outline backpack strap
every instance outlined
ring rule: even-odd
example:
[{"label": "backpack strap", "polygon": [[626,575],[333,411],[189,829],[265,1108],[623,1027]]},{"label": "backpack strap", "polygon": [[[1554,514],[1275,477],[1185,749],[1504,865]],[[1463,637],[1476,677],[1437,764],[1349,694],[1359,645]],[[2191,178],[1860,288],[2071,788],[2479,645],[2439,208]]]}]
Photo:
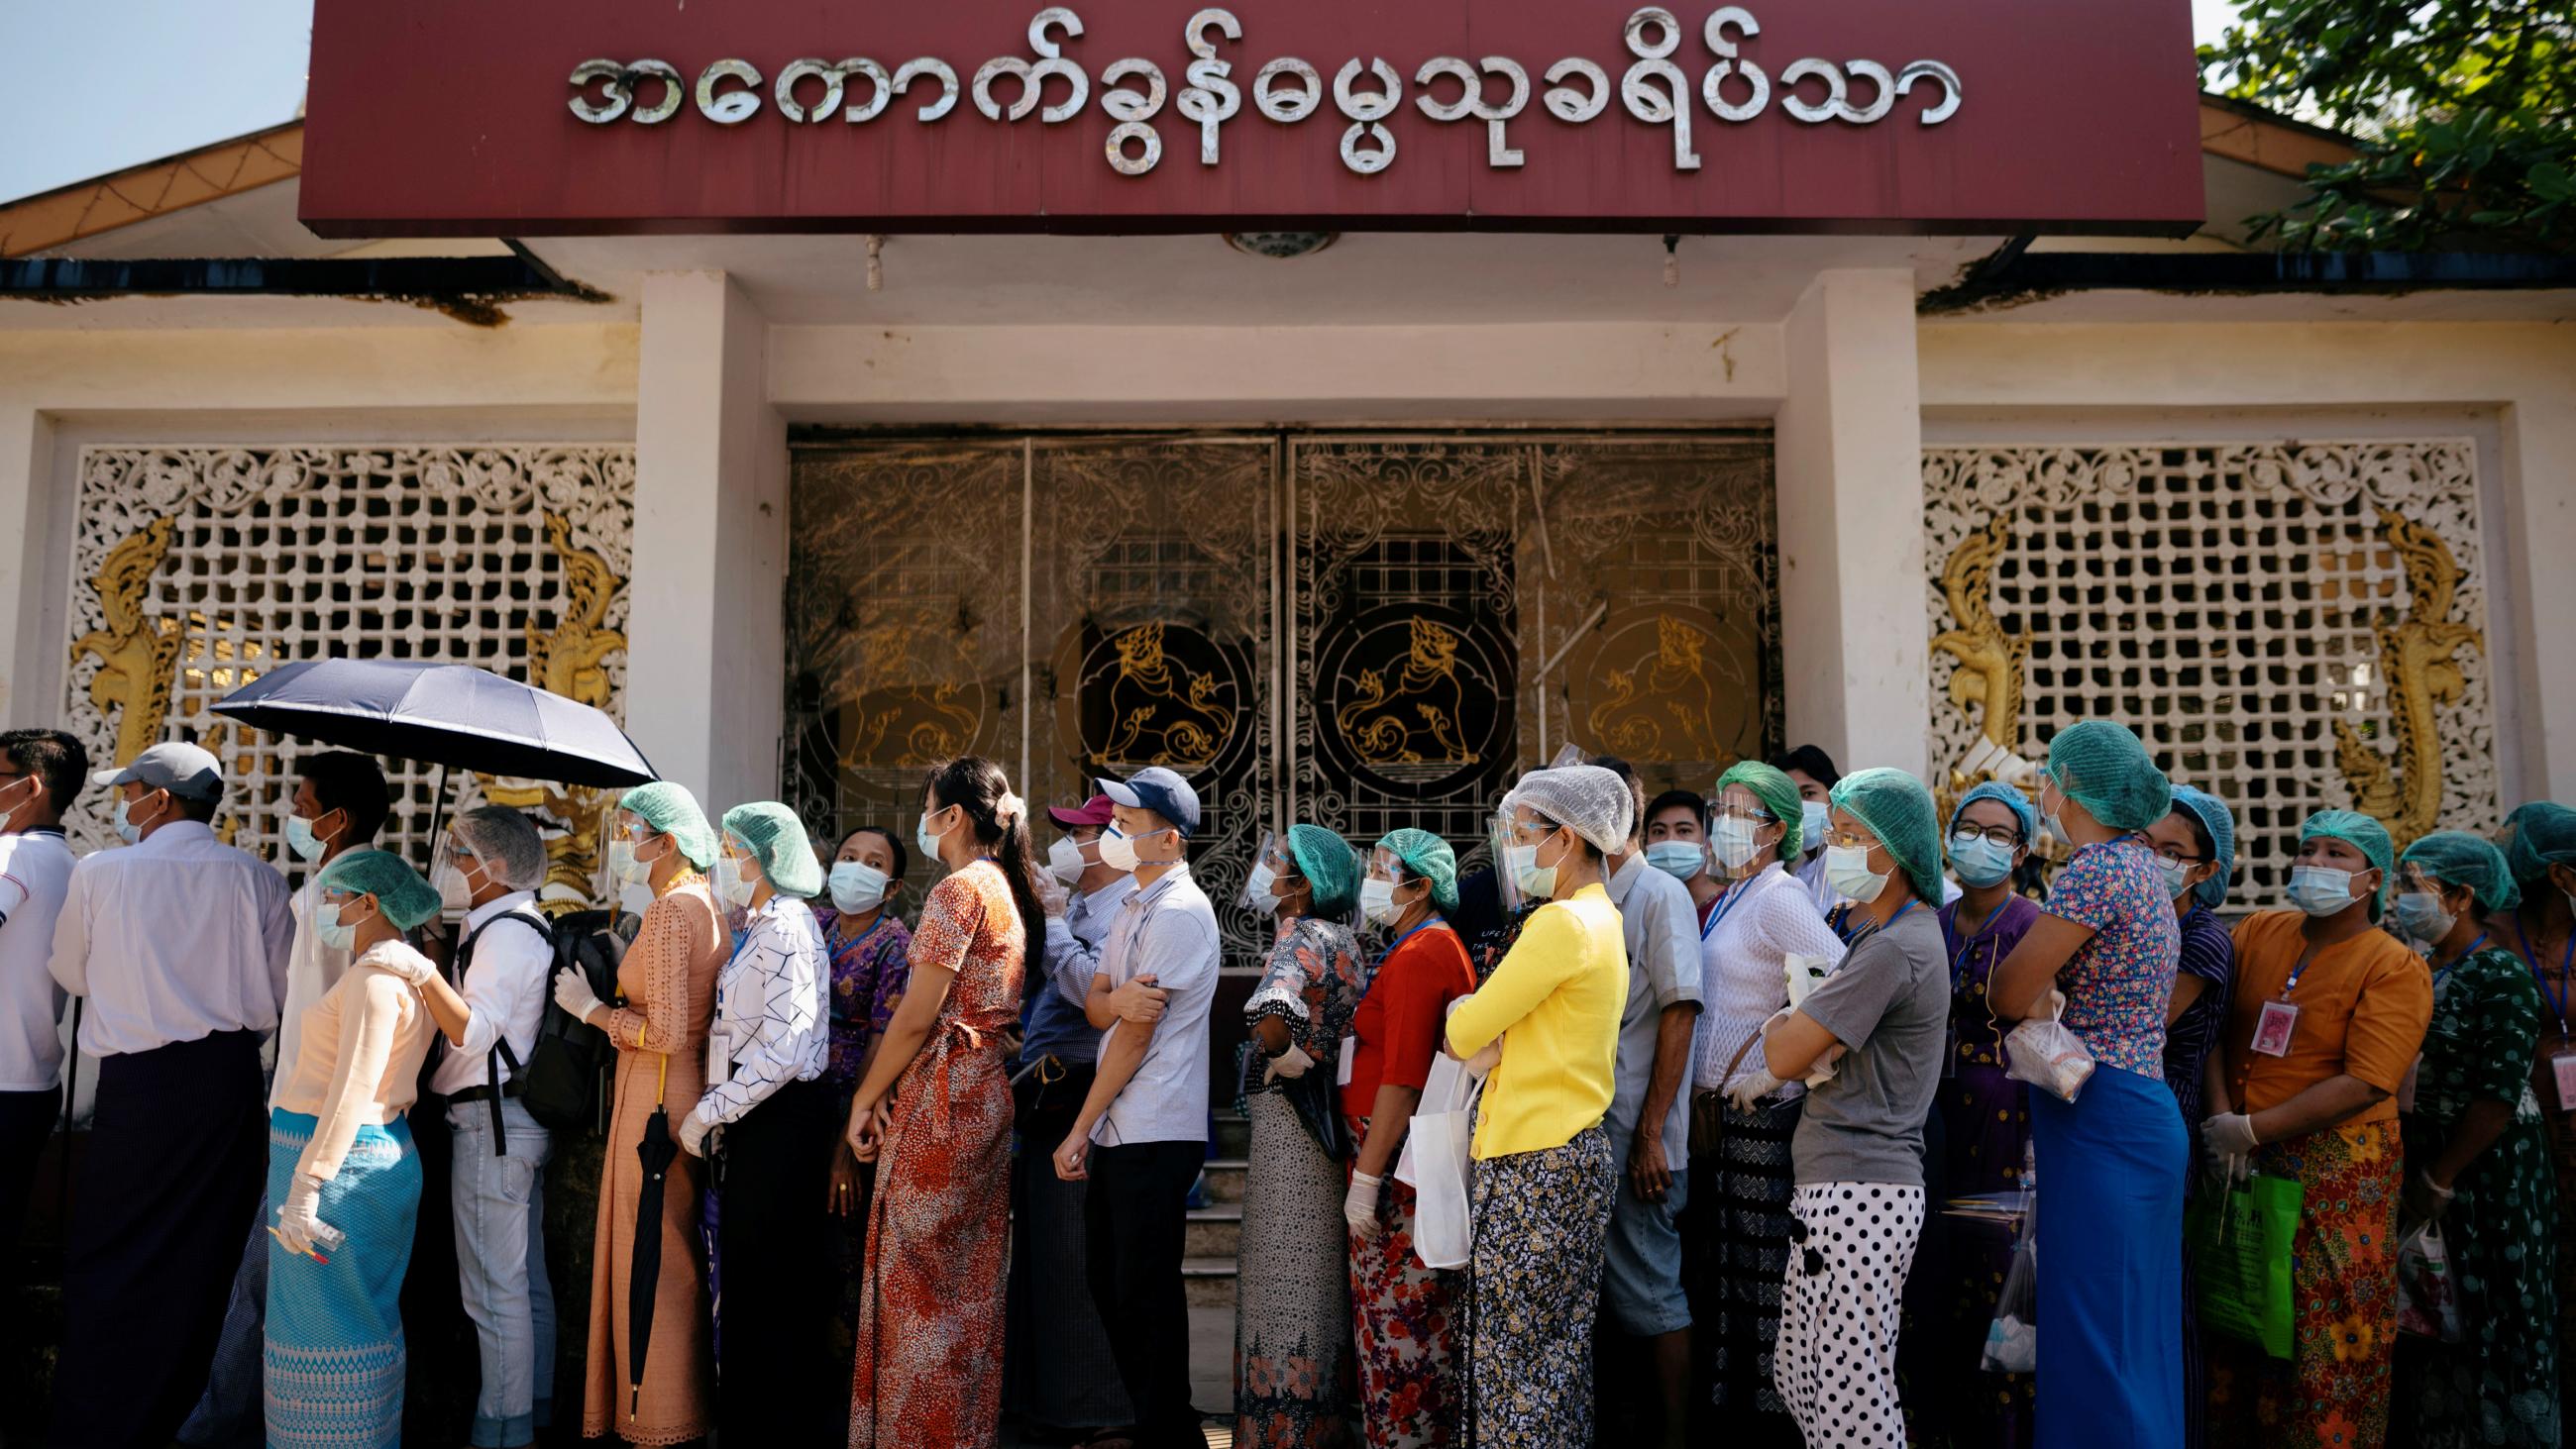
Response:
[{"label": "backpack strap", "polygon": [[[504,1092],[499,1070],[504,1061],[509,1066],[513,1083],[519,1080],[522,1067],[504,1032],[496,1035],[495,1045],[487,1054],[486,1085],[488,1108],[492,1121],[495,1157],[507,1157],[503,1110]],[[532,912],[514,908],[488,920],[467,937],[460,947],[456,957],[459,983],[470,963],[472,949],[483,933],[502,921],[514,919],[536,931],[552,950],[553,936],[550,926]]]}]

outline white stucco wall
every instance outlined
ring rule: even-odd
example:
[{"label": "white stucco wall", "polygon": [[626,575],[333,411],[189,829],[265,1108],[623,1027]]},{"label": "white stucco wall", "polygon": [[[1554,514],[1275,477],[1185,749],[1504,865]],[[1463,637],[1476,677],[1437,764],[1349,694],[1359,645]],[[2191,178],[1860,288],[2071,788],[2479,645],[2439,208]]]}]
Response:
[{"label": "white stucco wall", "polygon": [[2229,429],[2278,437],[2375,430],[2447,413],[2458,431],[2491,431],[2495,440],[2489,536],[2503,545],[2502,574],[2487,581],[2508,651],[2496,702],[2509,806],[2521,798],[2576,800],[2576,358],[2576,337],[2563,327],[2511,323],[2411,324],[2078,325],[1976,321],[1926,324],[1919,329],[1920,387],[1928,427],[1974,416],[1980,437],[2009,437],[2014,423],[2048,437],[2077,426],[2123,440],[2210,434],[2194,417],[2223,420]]}]

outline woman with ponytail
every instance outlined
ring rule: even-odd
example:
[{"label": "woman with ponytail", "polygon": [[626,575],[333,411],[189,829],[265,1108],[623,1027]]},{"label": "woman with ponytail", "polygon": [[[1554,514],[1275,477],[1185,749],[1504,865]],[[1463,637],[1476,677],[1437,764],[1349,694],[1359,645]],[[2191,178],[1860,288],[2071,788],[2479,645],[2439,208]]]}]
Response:
[{"label": "woman with ponytail", "polygon": [[949,872],[926,896],[910,953],[910,981],[852,1103],[846,1134],[858,1160],[878,1164],[877,1184],[870,1210],[853,1373],[849,1445],[991,1444],[999,1432],[1012,1104],[1005,1063],[1020,1004],[1024,963],[1040,957],[1044,930],[1024,805],[994,762],[968,755],[929,772],[915,844]]}]

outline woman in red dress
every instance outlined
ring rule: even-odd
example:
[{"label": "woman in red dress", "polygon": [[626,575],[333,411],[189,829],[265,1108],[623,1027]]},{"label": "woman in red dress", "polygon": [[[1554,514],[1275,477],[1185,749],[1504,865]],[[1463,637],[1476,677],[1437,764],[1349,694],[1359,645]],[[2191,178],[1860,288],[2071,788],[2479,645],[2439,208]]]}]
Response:
[{"label": "woman in red dress", "polygon": [[849,1444],[852,1449],[981,1449],[996,1442],[1000,1413],[1012,1102],[1004,1064],[1021,999],[1024,962],[1040,956],[1043,928],[1023,804],[992,761],[962,756],[930,772],[916,844],[950,872],[928,894],[911,947],[909,984],[852,1104],[847,1134],[859,1161],[878,1163],[856,1337]]}]

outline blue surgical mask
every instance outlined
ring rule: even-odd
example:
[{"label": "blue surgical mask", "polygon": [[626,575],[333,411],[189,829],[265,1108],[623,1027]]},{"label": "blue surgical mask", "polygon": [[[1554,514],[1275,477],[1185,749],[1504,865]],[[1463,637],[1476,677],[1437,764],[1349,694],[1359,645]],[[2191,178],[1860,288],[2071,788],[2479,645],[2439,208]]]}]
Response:
[{"label": "blue surgical mask", "polygon": [[845,861],[832,864],[827,879],[827,889],[834,907],[843,913],[856,914],[872,909],[882,902],[890,883],[888,874],[861,862]]},{"label": "blue surgical mask", "polygon": [[1890,874],[1873,872],[1868,869],[1869,847],[1828,846],[1824,857],[1824,875],[1829,884],[1844,897],[1856,903],[1867,904],[1875,900],[1885,888],[1890,878]]},{"label": "blue surgical mask", "polygon": [[1646,848],[1645,857],[1650,865],[1678,879],[1686,881],[1702,873],[1708,864],[1706,847],[1696,842],[1669,840],[1651,844]]},{"label": "blue surgical mask", "polygon": [[716,863],[713,882],[714,889],[720,900],[737,907],[749,908],[755,896],[759,883],[758,879],[747,876],[741,858],[722,853]]},{"label": "blue surgical mask", "polygon": [[140,841],[143,827],[130,818],[131,801],[120,795],[116,800],[112,814],[112,824],[116,833],[124,843],[131,845]]},{"label": "blue surgical mask", "polygon": [[623,883],[642,884],[650,880],[651,864],[638,859],[636,842],[619,837],[611,839],[608,846],[608,869],[613,878]]},{"label": "blue surgical mask", "polygon": [[2449,934],[2455,924],[2455,917],[2442,909],[2442,898],[2436,893],[2425,891],[2400,894],[2395,898],[2394,909],[2397,925],[2409,938],[2429,944],[2437,943]]},{"label": "blue surgical mask", "polygon": [[1553,899],[1558,871],[1556,866],[1542,866],[1537,863],[1538,846],[1534,844],[1512,844],[1505,847],[1506,865],[1522,894],[1532,902],[1541,902]]},{"label": "blue surgical mask", "polygon": [[2189,875],[2193,867],[2192,863],[2166,857],[2158,856],[2158,865],[2169,898],[2178,897],[2190,886]]},{"label": "blue surgical mask", "polygon": [[939,811],[926,811],[921,817],[916,829],[916,846],[920,853],[930,860],[939,860],[939,844],[945,832],[933,833],[929,824],[931,817]]},{"label": "blue surgical mask", "polygon": [[2292,871],[2287,894],[2292,903],[2311,917],[2331,916],[2350,906],[2355,898],[2352,887],[2353,872],[2329,867],[2299,866]]},{"label": "blue surgical mask", "polygon": [[317,940],[327,948],[343,951],[353,949],[356,923],[344,920],[347,909],[355,901],[341,902],[322,901],[318,903],[312,922]]},{"label": "blue surgical mask", "polygon": [[286,821],[284,831],[286,842],[296,857],[307,862],[319,861],[326,849],[326,843],[316,833],[313,820],[291,815]]},{"label": "blue surgical mask", "polygon": [[1992,886],[2006,880],[2013,871],[2012,850],[1979,835],[1963,844],[1954,838],[1949,849],[1952,867],[1962,884],[1980,888]]},{"label": "blue surgical mask", "polygon": [[1820,801],[1801,801],[1801,852],[1813,852],[1823,844],[1829,825],[1829,805]]}]

